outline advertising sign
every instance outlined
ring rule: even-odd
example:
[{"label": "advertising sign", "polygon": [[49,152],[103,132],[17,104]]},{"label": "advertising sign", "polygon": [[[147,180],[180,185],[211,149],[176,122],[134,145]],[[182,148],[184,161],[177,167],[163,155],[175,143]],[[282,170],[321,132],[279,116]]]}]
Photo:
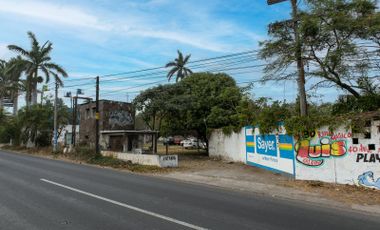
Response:
[{"label": "advertising sign", "polygon": [[259,129],[252,127],[246,127],[245,131],[246,141],[246,164],[262,168],[273,171],[286,173],[288,174],[295,175],[295,169],[294,162],[295,164],[293,137],[285,134],[275,134],[263,135],[259,134],[255,135]]}]

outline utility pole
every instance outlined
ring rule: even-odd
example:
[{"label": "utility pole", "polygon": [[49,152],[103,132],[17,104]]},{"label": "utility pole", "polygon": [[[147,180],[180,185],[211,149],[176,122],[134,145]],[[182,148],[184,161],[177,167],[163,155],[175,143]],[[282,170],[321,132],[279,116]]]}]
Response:
[{"label": "utility pole", "polygon": [[57,111],[58,95],[58,83],[56,80],[55,87],[55,91],[54,108],[54,135],[53,152],[56,153],[57,151],[58,140],[57,127]]},{"label": "utility pole", "polygon": [[[300,112],[301,116],[307,116],[307,103],[305,85],[305,77],[304,64],[302,56],[302,46],[299,34],[298,15],[298,13],[297,0],[289,0],[291,1],[292,9],[292,14],[293,22],[295,37],[295,47],[296,45],[295,55],[297,63],[298,77],[298,81],[297,79],[298,86],[299,94],[298,94],[300,102]],[[282,2],[287,1],[285,0],[267,0],[268,5],[276,4]]]},{"label": "utility pole", "polygon": [[99,76],[97,76],[96,79],[96,112],[95,116],[96,128],[96,153],[97,155],[100,154],[99,137],[99,118],[100,120],[99,111]]},{"label": "utility pole", "polygon": [[71,140],[73,148],[76,144],[76,129],[77,123],[76,125],[77,119],[77,105],[78,93],[76,96],[72,98],[73,102],[73,115],[72,120],[73,118],[72,123],[72,140]]}]

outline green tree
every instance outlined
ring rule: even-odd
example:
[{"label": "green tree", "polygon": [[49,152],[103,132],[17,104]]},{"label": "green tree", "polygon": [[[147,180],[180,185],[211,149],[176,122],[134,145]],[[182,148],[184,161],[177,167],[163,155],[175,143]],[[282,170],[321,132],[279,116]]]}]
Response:
[{"label": "green tree", "polygon": [[174,85],[161,85],[146,90],[142,92],[134,99],[134,103],[136,110],[142,112],[138,114],[148,127],[152,130],[160,130],[162,123],[163,119],[175,108],[176,109],[177,104],[173,105],[175,98],[173,95],[180,95],[178,85],[172,84]]},{"label": "green tree", "polygon": [[187,77],[192,74],[192,71],[188,68],[186,66],[191,56],[190,54],[185,57],[184,57],[182,53],[178,50],[178,56],[175,60],[168,63],[167,63],[165,67],[168,68],[170,67],[171,69],[169,71],[167,75],[168,80],[170,81],[172,77],[176,74],[176,82],[183,79],[183,78]]},{"label": "green tree", "polygon": [[[49,146],[51,143],[53,135],[54,123],[53,117],[54,111],[54,105],[51,100],[47,100],[46,104],[42,105],[34,105],[29,108],[25,108],[21,110],[18,115],[18,119],[20,127],[22,127],[22,142],[26,143],[30,141],[37,146]],[[67,107],[60,98],[57,105],[58,113],[57,122],[58,126],[58,130],[62,130],[62,127],[68,124],[71,117],[68,107]]]},{"label": "green tree", "polygon": [[53,48],[51,42],[47,41],[41,46],[35,36],[32,32],[27,32],[31,42],[31,50],[26,50],[16,45],[9,45],[8,47],[9,49],[18,53],[22,56],[22,63],[26,77],[26,83],[27,107],[37,104],[37,85],[43,81],[43,77],[39,76],[40,70],[44,76],[46,83],[50,81],[50,78],[52,75],[57,83],[62,86],[63,84],[62,80],[60,79],[60,75],[64,77],[68,76],[64,69],[59,65],[51,61],[51,52]]},{"label": "green tree", "polygon": [[237,107],[239,106],[244,94],[242,89],[237,86],[235,80],[226,74],[196,73],[175,84],[155,87],[141,93],[135,100],[135,105],[150,126],[158,119],[160,124],[156,127],[160,130],[161,134],[167,135],[184,134],[194,134],[208,143],[208,135],[212,129],[216,129],[228,127],[235,127],[239,125],[239,121],[236,118],[238,111]]},{"label": "green tree", "polygon": [[374,2],[369,0],[322,0],[320,1],[308,1],[309,10],[304,12],[301,18],[301,31],[306,49],[305,54],[310,65],[314,65],[317,67],[310,70],[309,75],[323,79],[318,84],[335,85],[356,97],[360,97],[360,87],[359,80],[367,76],[369,63],[361,57],[365,51],[356,42],[359,33],[363,33],[362,22],[375,12],[376,6]]},{"label": "green tree", "polygon": [[14,95],[14,93],[18,90],[19,86],[19,80],[20,72],[16,72],[17,65],[16,67],[12,58],[10,61],[8,61],[0,60],[0,108],[2,108],[3,100],[6,98],[13,99]]},{"label": "green tree", "polygon": [[[366,77],[370,66],[367,59],[363,59],[362,56],[366,51],[357,42],[359,34],[369,33],[369,30],[363,31],[363,22],[374,14],[376,7],[374,1],[366,0],[327,0],[313,1],[306,1],[305,10],[298,15],[300,22],[300,35],[303,42],[302,47],[302,55],[309,68],[307,75],[317,80],[315,87],[325,86],[328,87],[335,86],[348,92],[356,97],[360,97],[360,86],[358,82],[361,78]],[[294,61],[295,45],[291,22],[287,23],[275,23],[270,26],[269,33],[272,39],[261,42],[262,49],[260,53],[260,57],[270,62],[266,67],[264,80],[285,80],[294,79],[295,73],[289,70]]]}]

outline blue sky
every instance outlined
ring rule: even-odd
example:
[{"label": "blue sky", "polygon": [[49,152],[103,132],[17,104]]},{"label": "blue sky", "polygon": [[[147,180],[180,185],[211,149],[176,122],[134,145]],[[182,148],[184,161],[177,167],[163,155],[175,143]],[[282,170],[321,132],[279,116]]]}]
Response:
[{"label": "blue sky", "polygon": [[[0,58],[5,59],[14,55],[5,48],[9,44],[15,44],[28,48],[29,41],[26,35],[26,31],[33,31],[41,42],[48,40],[54,43],[54,49],[52,55],[54,61],[62,65],[70,75],[70,79],[66,83],[66,87],[77,83],[71,79],[80,79],[85,77],[136,70],[160,66],[175,58],[177,49],[187,54],[192,53],[192,60],[219,56],[242,51],[257,49],[259,41],[266,39],[267,35],[267,25],[271,22],[288,18],[290,13],[289,3],[283,3],[267,7],[266,0],[191,0],[187,1],[165,0],[14,0],[0,0]],[[296,84],[292,82],[278,84],[256,85],[252,92],[256,97],[267,96],[281,100],[294,100],[296,93]],[[102,94],[155,81],[158,78],[101,84]],[[258,79],[262,74],[259,70],[252,73],[233,76],[239,82]],[[90,84],[82,87],[88,96],[93,95],[93,81],[78,81],[77,84]],[[127,91],[113,94],[104,94],[103,98],[126,100]],[[324,95],[331,100],[337,94],[335,89],[324,90]],[[75,88],[64,88],[61,92],[71,91]],[[133,91],[143,89],[150,86],[136,87]],[[134,98],[132,93],[128,99]]]}]

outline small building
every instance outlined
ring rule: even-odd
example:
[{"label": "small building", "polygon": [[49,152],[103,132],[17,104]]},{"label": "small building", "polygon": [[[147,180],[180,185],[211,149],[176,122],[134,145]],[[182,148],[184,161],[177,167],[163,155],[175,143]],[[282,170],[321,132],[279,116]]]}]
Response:
[{"label": "small building", "polygon": [[[68,146],[72,144],[72,137],[73,125],[67,125],[63,127],[59,130],[58,144],[62,146]],[[79,125],[77,125],[75,131],[76,142],[78,142],[79,138]]]},{"label": "small building", "polygon": [[100,144],[102,149],[114,152],[120,152],[129,153],[142,154],[157,153],[157,137],[158,133],[157,131],[143,130],[105,130],[100,132]]},{"label": "small building", "polygon": [[[132,104],[130,103],[106,100],[99,100],[99,119],[100,141],[100,146],[102,150],[106,150],[118,152],[140,153],[156,153],[157,145],[157,138],[158,132],[147,130],[135,130],[135,112]],[[95,147],[96,131],[96,121],[95,117],[96,113],[96,102],[89,102],[79,106],[80,122],[80,127],[79,134],[80,138],[79,143]]]},{"label": "small building", "polygon": [[[133,107],[131,103],[121,102],[106,100],[99,100],[99,131],[110,130],[134,130],[134,112]],[[88,102],[79,106],[80,122],[80,131],[79,129],[80,143],[83,144],[90,145],[94,146],[96,137],[96,121],[95,117],[96,113],[96,102]]]}]

